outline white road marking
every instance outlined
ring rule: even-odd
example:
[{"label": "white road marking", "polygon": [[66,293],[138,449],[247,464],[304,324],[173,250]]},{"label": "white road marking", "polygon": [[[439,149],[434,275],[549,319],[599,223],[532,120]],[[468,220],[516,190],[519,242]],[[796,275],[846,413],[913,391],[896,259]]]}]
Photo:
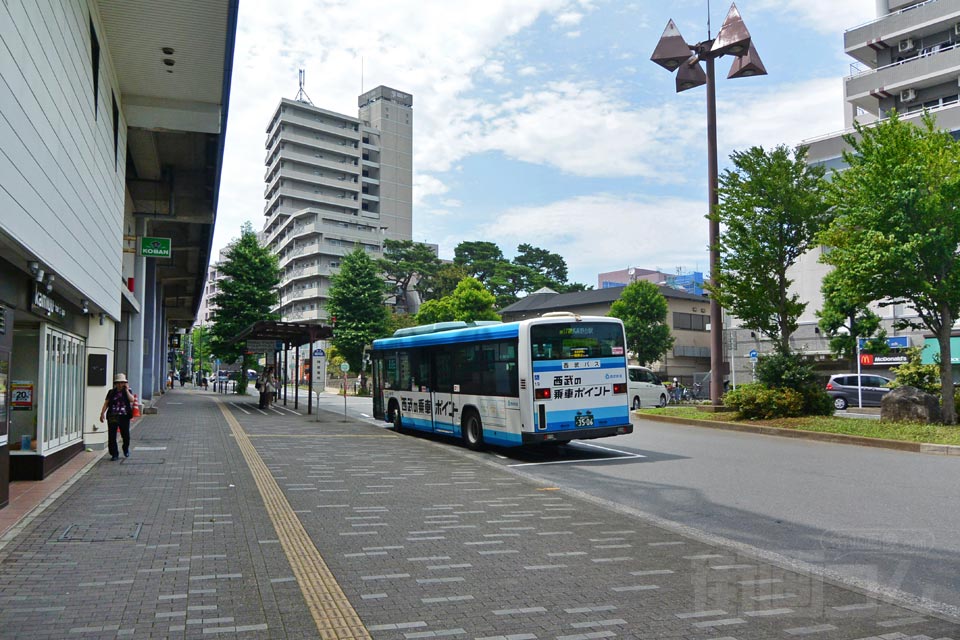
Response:
[{"label": "white road marking", "polygon": [[644,455],[631,453],[599,445],[578,441],[576,444],[604,450],[620,454],[620,456],[613,458],[598,458],[541,462],[512,464],[507,466],[512,467],[535,466],[561,464],[568,464],[601,461],[613,461],[617,460],[647,458]]},{"label": "white road marking", "polygon": [[361,416],[365,418],[371,418],[371,416],[367,414],[363,413],[360,413]]},{"label": "white road marking", "polygon": [[239,405],[236,403],[231,403],[231,405],[245,413],[245,414],[250,415],[250,412],[244,409]]},{"label": "white road marking", "polygon": [[303,415],[298,412],[285,407],[276,407],[277,410],[285,411],[292,414],[297,415]]}]

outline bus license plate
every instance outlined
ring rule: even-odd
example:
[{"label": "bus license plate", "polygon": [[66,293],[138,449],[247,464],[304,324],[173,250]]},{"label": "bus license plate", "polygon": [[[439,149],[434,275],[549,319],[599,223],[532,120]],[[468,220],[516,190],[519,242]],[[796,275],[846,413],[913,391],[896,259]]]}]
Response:
[{"label": "bus license plate", "polygon": [[594,415],[579,415],[574,417],[574,427],[590,427],[594,426]]}]

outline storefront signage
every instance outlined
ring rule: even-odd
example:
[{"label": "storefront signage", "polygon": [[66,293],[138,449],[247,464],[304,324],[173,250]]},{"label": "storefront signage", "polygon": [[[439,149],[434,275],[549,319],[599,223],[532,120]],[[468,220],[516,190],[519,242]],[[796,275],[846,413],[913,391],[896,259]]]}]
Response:
[{"label": "storefront signage", "polygon": [[33,406],[33,394],[34,386],[32,382],[20,381],[13,381],[10,386],[11,396],[10,394],[11,402],[10,403],[12,410],[32,410]]},{"label": "storefront signage", "polygon": [[165,258],[170,258],[172,255],[171,238],[140,237],[139,255],[146,257]]},{"label": "storefront signage", "polygon": [[41,291],[34,284],[34,291],[31,303],[31,311],[36,314],[49,318],[53,318],[62,321],[65,319],[66,315],[65,309],[54,300]]},{"label": "storefront signage", "polygon": [[860,362],[862,366],[887,366],[904,364],[908,362],[908,357],[904,355],[895,355],[883,356],[866,353],[862,353],[860,356]]}]

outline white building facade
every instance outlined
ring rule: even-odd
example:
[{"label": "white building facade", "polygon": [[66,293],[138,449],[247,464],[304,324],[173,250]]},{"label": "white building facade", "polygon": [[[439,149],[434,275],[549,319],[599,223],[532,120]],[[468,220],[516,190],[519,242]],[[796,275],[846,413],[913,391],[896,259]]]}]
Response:
[{"label": "white building facade", "polygon": [[336,274],[343,256],[360,246],[374,258],[380,257],[384,239],[412,239],[412,95],[381,86],[360,95],[358,117],[346,116],[296,100],[282,99],[267,128],[265,191],[265,222],[261,240],[278,256],[282,273],[278,311],[284,322],[329,323],[326,305],[331,275]]},{"label": "white building facade", "polygon": [[[104,448],[107,437],[98,415],[114,373],[126,373],[133,389],[147,402],[163,389],[168,337],[176,328],[189,326],[198,305],[212,236],[237,15],[237,0],[212,0],[200,6],[171,6],[146,0],[82,0],[38,4],[30,0],[4,0],[0,5],[0,508],[7,502],[8,479],[42,479],[85,447]],[[140,238],[168,238],[173,249],[160,251],[160,243],[139,243]]]}]

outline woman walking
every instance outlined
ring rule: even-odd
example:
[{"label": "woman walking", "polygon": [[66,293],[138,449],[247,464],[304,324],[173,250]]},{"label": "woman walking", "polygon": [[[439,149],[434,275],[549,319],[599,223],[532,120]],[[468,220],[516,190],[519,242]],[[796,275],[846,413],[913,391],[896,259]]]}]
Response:
[{"label": "woman walking", "polygon": [[104,422],[105,416],[108,426],[108,448],[111,455],[111,461],[119,460],[119,453],[117,441],[117,433],[119,429],[122,439],[123,455],[129,458],[130,432],[130,422],[132,415],[132,409],[135,399],[129,388],[126,376],[122,373],[116,375],[114,379],[114,387],[108,391],[100,413],[100,423]]}]

